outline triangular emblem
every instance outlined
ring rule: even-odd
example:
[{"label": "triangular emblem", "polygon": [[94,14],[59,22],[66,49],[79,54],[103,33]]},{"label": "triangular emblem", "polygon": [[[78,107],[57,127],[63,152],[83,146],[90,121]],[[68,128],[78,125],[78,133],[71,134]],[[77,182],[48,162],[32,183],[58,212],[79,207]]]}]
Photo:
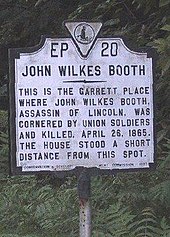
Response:
[{"label": "triangular emblem", "polygon": [[65,25],[68,30],[70,33],[79,52],[82,57],[86,58],[90,52],[94,43],[96,39],[96,37],[100,30],[102,26],[102,23],[100,22],[65,22]]}]

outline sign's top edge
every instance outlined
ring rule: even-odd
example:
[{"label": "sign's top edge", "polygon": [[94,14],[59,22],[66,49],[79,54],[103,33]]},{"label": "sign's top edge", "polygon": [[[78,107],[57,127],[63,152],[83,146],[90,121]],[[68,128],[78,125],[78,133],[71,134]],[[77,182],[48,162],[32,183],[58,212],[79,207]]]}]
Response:
[{"label": "sign's top edge", "polygon": [[[69,42],[74,43],[72,38],[70,37],[63,37],[59,38],[59,37],[42,36],[39,44],[36,45],[31,47],[19,48],[12,48],[8,50],[11,51],[13,56],[16,58],[18,58],[16,55],[24,56],[33,55],[38,53],[46,47],[46,46],[49,42],[62,41],[71,41]],[[147,56],[148,52],[149,49],[152,49],[150,48],[144,48],[132,49],[128,47],[128,44],[126,44],[126,40],[123,38],[118,37],[120,36],[116,36],[112,37],[97,37],[96,42],[96,43],[101,41],[108,41],[112,40],[116,41],[120,41],[123,47],[129,52],[133,54]]]}]

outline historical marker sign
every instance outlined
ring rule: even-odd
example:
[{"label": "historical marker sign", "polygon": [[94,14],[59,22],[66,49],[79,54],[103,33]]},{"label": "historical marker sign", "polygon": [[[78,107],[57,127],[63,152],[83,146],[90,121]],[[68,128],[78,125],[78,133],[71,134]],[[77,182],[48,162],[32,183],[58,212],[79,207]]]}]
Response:
[{"label": "historical marker sign", "polygon": [[10,84],[11,100],[11,155],[12,173],[47,171],[70,171],[77,167],[98,168],[102,170],[117,170],[149,168],[154,162],[153,99],[153,65],[152,58],[145,52],[134,52],[127,47],[121,38],[102,38],[96,37],[102,25],[97,22],[90,23],[84,22],[67,22],[65,24],[72,37],[68,38],[45,38],[39,47],[10,50],[10,73],[11,79]]}]

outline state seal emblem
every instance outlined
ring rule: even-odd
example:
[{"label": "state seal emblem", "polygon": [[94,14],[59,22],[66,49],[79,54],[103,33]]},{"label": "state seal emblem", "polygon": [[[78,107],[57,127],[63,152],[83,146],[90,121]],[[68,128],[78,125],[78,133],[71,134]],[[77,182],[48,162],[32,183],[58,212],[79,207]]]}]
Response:
[{"label": "state seal emblem", "polygon": [[82,44],[90,44],[93,40],[95,36],[95,33],[93,29],[89,24],[85,23],[82,23],[80,24],[76,27],[74,32],[74,36],[77,41]]}]

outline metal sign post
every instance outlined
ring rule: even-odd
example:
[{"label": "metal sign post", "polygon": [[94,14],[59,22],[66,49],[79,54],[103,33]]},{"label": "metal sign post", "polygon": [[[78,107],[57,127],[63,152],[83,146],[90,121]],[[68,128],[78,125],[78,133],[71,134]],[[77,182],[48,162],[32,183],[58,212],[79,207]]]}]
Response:
[{"label": "metal sign post", "polygon": [[91,223],[91,212],[90,193],[90,177],[87,170],[85,168],[82,173],[80,175],[78,181],[78,191],[80,210],[80,220],[79,224],[80,230],[80,237],[91,237],[91,232],[92,228]]},{"label": "metal sign post", "polygon": [[90,200],[89,199],[82,202],[82,200],[80,200],[80,237],[91,237],[91,232],[92,228],[91,223],[91,209]]}]

